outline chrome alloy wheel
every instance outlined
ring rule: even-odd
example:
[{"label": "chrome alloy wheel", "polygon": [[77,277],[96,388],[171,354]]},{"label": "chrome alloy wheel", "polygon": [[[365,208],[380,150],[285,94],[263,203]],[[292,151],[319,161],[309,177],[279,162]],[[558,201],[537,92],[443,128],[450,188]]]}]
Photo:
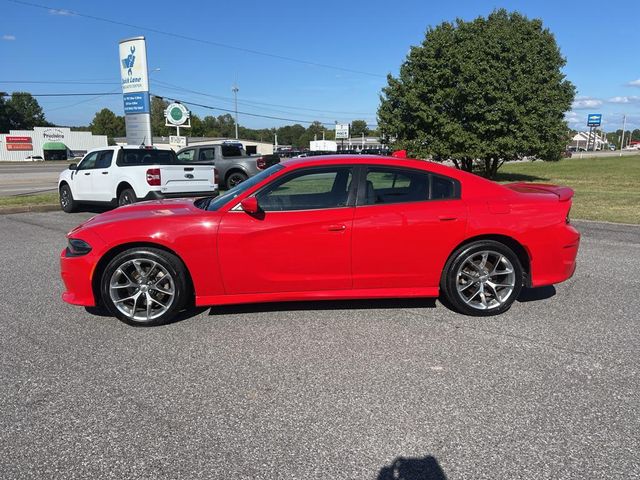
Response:
[{"label": "chrome alloy wheel", "polygon": [[514,267],[507,257],[495,251],[486,250],[473,253],[463,261],[456,274],[456,288],[461,299],[469,306],[478,310],[488,310],[497,308],[504,304],[514,292],[516,277]]},{"label": "chrome alloy wheel", "polygon": [[130,320],[141,322],[146,322],[156,319],[169,310],[176,296],[176,290],[174,281],[167,269],[157,262],[146,258],[135,258],[124,262],[115,270],[110,279],[109,286],[110,298],[117,309]]}]

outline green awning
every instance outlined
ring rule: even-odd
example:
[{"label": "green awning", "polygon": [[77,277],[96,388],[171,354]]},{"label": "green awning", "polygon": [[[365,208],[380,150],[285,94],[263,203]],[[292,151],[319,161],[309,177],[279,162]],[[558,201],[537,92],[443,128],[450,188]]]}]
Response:
[{"label": "green awning", "polygon": [[67,147],[64,143],[60,142],[48,142],[43,145],[43,150],[61,150],[66,151]]}]

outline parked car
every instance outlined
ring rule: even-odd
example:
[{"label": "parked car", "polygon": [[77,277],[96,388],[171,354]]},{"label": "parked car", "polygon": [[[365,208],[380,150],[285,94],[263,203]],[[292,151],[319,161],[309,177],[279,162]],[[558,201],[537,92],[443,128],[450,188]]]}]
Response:
[{"label": "parked car", "polygon": [[281,160],[277,155],[262,155],[256,156],[248,155],[240,143],[223,143],[196,145],[183,148],[176,153],[178,158],[182,163],[215,165],[220,175],[221,183],[226,189],[230,189]]},{"label": "parked car", "polygon": [[62,298],[70,304],[106,307],[113,315],[130,324],[149,325],[169,321],[193,299],[196,306],[276,301],[444,296],[455,309],[470,316],[504,313],[515,301],[523,285],[535,287],[563,282],[573,275],[580,234],[568,221],[573,191],[567,187],[522,183],[502,185],[462,171],[431,162],[384,157],[338,156],[302,158],[271,166],[219,197],[152,202],[126,206],[94,217],[68,233],[68,246],[61,252],[61,273],[66,288]]},{"label": "parked car", "polygon": [[89,151],[78,165],[73,163],[59,175],[58,185],[61,208],[66,212],[73,212],[81,203],[124,205],[143,200],[182,197],[193,197],[217,194],[218,190],[215,166],[181,164],[172,150],[158,150],[151,147],[128,147],[114,146]]},{"label": "parked car", "polygon": [[30,155],[25,158],[25,161],[44,161],[44,159],[42,156],[38,155]]}]

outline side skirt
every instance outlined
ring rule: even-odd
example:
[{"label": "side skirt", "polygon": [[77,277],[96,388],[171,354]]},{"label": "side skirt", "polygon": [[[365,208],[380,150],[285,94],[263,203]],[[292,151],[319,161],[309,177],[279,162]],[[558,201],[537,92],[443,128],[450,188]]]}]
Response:
[{"label": "side skirt", "polygon": [[232,304],[294,301],[317,300],[365,299],[394,298],[439,297],[439,287],[427,287],[425,288],[397,288],[332,290],[291,292],[261,293],[226,295],[196,296],[195,302],[197,306],[227,305]]}]

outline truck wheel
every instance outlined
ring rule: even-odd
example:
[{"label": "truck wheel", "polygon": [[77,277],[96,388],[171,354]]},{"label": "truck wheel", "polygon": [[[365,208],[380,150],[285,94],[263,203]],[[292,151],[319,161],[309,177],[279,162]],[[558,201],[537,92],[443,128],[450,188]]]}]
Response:
[{"label": "truck wheel", "polygon": [[133,189],[127,188],[129,189],[125,189],[119,194],[118,199],[118,206],[121,206],[135,203],[137,202],[137,198]]},{"label": "truck wheel", "polygon": [[236,186],[246,180],[248,177],[245,173],[237,171],[236,172],[232,172],[227,178],[226,185],[228,190]]},{"label": "truck wheel", "polygon": [[74,199],[70,187],[65,184],[61,186],[59,193],[59,199],[62,210],[67,213],[71,213],[77,210],[77,203]]}]

